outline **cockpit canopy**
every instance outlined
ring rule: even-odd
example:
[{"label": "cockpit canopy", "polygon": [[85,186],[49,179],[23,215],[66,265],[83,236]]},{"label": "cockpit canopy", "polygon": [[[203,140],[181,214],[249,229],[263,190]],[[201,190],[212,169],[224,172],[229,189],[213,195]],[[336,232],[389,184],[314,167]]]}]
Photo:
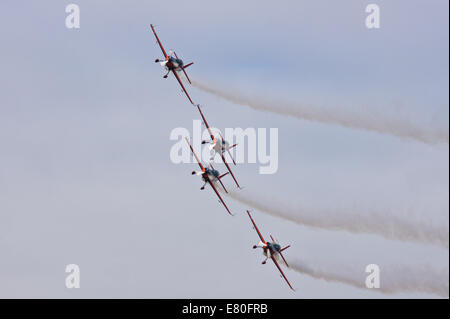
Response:
[{"label": "cockpit canopy", "polygon": [[184,64],[182,60],[177,58],[176,60],[175,58],[176,61],[179,66],[183,66],[183,64]]},{"label": "cockpit canopy", "polygon": [[281,250],[281,246],[279,244],[272,242],[268,242],[268,244],[269,248],[270,248],[276,251],[280,251]]},{"label": "cockpit canopy", "polygon": [[169,61],[173,63],[179,65],[177,66],[182,67],[184,64],[182,60],[178,58],[172,57],[172,55],[169,59]]},{"label": "cockpit canopy", "polygon": [[216,178],[219,177],[219,172],[216,170],[212,170],[212,173]]}]

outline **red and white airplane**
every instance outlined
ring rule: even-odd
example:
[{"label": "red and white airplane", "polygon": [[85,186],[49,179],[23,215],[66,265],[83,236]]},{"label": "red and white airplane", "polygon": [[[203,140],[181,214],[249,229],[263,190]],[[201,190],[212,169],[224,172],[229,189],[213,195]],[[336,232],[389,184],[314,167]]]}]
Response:
[{"label": "red and white airplane", "polygon": [[213,134],[211,129],[207,122],[203,113],[201,110],[200,105],[196,104],[202,118],[203,122],[207,128],[211,139],[210,141],[202,141],[202,145],[203,144],[209,143],[209,149],[215,151],[214,156],[211,157],[211,160],[213,160],[216,154],[220,154],[221,158],[235,182],[238,188],[241,188],[225,158],[224,152],[227,151],[235,166],[236,163],[230,151],[230,149],[236,146],[236,144],[230,146],[228,142],[224,140],[223,136],[222,136],[219,131],[220,139],[216,138]]},{"label": "red and white airplane", "polygon": [[267,257],[261,264],[266,264],[267,259],[271,259],[274,263],[287,283],[291,289],[295,291],[289,282],[281,268],[278,262],[280,256],[288,268],[289,266],[282,254],[283,251],[290,247],[290,245],[286,246],[282,248],[278,243],[276,243],[275,239],[270,235],[272,242],[266,242],[260,232],[248,210],[247,211],[248,215],[261,241],[256,245],[253,246],[253,250],[259,247],[263,249],[263,254]]},{"label": "red and white airplane", "polygon": [[[185,70],[185,69],[193,64],[193,62],[184,65],[184,62],[180,59],[178,57],[175,51],[170,50],[168,55],[164,48],[157,35],[153,25],[151,24],[151,28],[161,49],[164,56],[164,60],[156,59],[154,63],[160,63],[167,71],[163,78],[167,78],[169,73],[172,72],[178,81],[187,97],[193,106],[194,104],[192,100],[186,90],[177,72],[182,71],[186,77],[190,84],[191,82]],[[174,53],[175,57],[172,56]]]},{"label": "red and white airplane", "polygon": [[192,171],[192,175],[197,175],[201,176],[202,180],[204,181],[204,185],[199,189],[204,190],[206,183],[210,185],[218,197],[220,201],[224,206],[229,214],[233,215],[229,209],[220,195],[216,187],[216,182],[219,182],[226,193],[228,193],[224,185],[220,179],[229,173],[228,172],[221,175],[217,170],[216,171],[210,162],[208,167],[204,167],[197,156],[192,146],[187,138],[185,138],[187,143],[189,144],[190,149],[197,161],[200,167],[201,171]]}]

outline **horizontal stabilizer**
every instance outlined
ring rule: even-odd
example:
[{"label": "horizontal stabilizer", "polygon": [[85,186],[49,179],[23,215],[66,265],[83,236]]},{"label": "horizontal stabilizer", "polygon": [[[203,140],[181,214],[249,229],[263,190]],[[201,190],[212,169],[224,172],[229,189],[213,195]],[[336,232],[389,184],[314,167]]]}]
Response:
[{"label": "horizontal stabilizer", "polygon": [[230,173],[228,172],[227,172],[223,174],[218,177],[219,180],[223,177],[227,175],[228,174]]}]

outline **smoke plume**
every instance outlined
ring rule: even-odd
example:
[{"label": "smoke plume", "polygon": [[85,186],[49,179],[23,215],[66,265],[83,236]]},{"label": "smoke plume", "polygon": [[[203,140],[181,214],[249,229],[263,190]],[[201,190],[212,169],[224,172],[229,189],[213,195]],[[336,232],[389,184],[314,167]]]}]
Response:
[{"label": "smoke plume", "polygon": [[[415,265],[411,266],[399,265],[380,266],[380,271],[379,276],[380,280],[380,284],[379,288],[372,288],[371,291],[375,291],[383,293],[416,292],[429,293],[448,298],[449,294],[449,274],[448,269],[437,270],[427,265]],[[347,265],[340,265],[335,263],[327,265],[325,264],[319,265],[318,262],[306,262],[303,260],[295,259],[289,262],[290,268],[300,273],[329,282],[337,282],[363,289],[368,289],[366,285],[366,278],[370,274],[364,272],[365,267],[354,267]]]},{"label": "smoke plume", "polygon": [[379,133],[388,134],[403,138],[407,138],[429,144],[437,144],[444,143],[448,144],[449,140],[449,135],[448,128],[432,125],[428,127],[417,125],[404,118],[400,119],[378,113],[369,112],[367,109],[329,108],[325,107],[314,106],[302,103],[277,99],[277,100],[259,97],[252,97],[235,90],[232,92],[219,87],[196,80],[191,84],[203,91],[214,95],[236,104],[247,106],[256,110],[270,112],[286,116],[290,116],[301,119],[328,124],[334,124],[350,128],[377,132]]},{"label": "smoke plume", "polygon": [[329,209],[307,207],[297,203],[296,204],[276,203],[274,202],[268,203],[264,197],[256,198],[247,193],[243,195],[236,192],[229,192],[227,195],[233,199],[264,213],[290,221],[301,225],[330,230],[336,230],[345,231],[353,233],[363,233],[379,235],[389,239],[436,244],[449,248],[449,234],[448,223],[437,226],[429,223],[422,223],[411,217],[407,219],[399,217],[392,213],[367,209],[363,212],[362,210],[337,208]]}]

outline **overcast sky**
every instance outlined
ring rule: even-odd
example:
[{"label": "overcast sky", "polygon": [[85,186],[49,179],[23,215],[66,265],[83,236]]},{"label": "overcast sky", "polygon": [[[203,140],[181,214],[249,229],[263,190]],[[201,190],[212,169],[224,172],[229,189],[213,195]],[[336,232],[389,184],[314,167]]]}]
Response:
[{"label": "overcast sky", "polygon": [[[187,62],[196,62],[188,70],[192,78],[259,95],[338,109],[363,109],[371,113],[406,119],[422,127],[446,127],[448,137],[448,2],[443,0],[423,1],[220,1],[80,1],[81,29],[66,29],[65,1],[1,1],[0,12],[0,297],[119,298],[354,298],[437,297],[431,294],[410,292],[389,295],[316,279],[288,270],[286,274],[297,291],[291,292],[272,264],[262,265],[263,254],[250,248],[258,239],[245,213],[246,206],[225,198],[235,217],[229,216],[210,190],[200,191],[201,181],[190,174],[196,164],[172,164],[168,154],[175,141],[169,140],[170,131],[180,126],[192,131],[193,120],[199,120],[197,109],[191,106],[173,77],[163,80],[164,71],[153,60],[162,56],[148,24],[154,23],[166,49],[174,49]],[[448,225],[449,203],[449,144],[431,145],[397,137],[259,112],[188,87],[193,100],[202,104],[209,123],[221,129],[228,127],[279,128],[279,166],[276,175],[258,175],[258,164],[239,164],[233,170],[249,197],[288,204],[298,202],[320,209],[360,210],[362,215],[374,207],[399,218],[418,218],[425,225]],[[308,228],[253,210],[253,216],[264,235],[274,234],[280,242],[293,245],[285,254],[287,261],[302,258],[324,265],[359,265],[364,277],[364,265],[375,263],[382,267],[426,265],[448,271],[448,247],[388,240],[380,236]],[[365,27],[365,6],[370,3],[380,4],[381,29],[370,30]],[[65,288],[65,265],[74,263],[81,267],[81,289]],[[235,188],[231,179],[226,180],[228,188]]]}]

